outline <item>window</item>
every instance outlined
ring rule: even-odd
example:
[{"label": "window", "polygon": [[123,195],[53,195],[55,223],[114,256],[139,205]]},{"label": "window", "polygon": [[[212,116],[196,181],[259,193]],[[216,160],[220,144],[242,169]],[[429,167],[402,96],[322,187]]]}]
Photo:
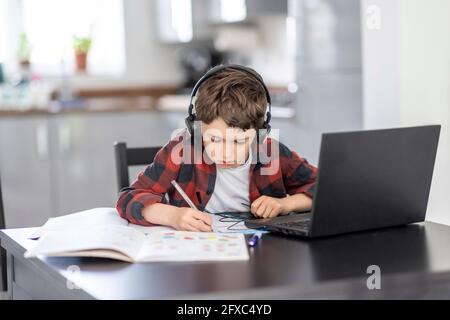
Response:
[{"label": "window", "polygon": [[240,21],[245,19],[247,14],[247,10],[245,0],[220,0],[220,6],[221,18],[226,22],[231,22]]},{"label": "window", "polygon": [[192,40],[193,36],[192,7],[192,0],[157,0],[156,5],[158,29],[160,38],[164,41],[176,43],[179,42],[188,42]]},{"label": "window", "polygon": [[7,65],[3,67],[11,67],[11,65],[17,61],[15,61],[16,55],[16,50],[18,43],[18,33],[14,33],[14,30],[20,30],[20,5],[19,7],[20,2],[16,0],[0,0],[0,62]]},{"label": "window", "polygon": [[[34,71],[44,75],[58,75],[64,73],[73,73],[75,60],[72,44],[73,36],[84,37],[88,36],[92,38],[92,45],[88,58],[89,73],[96,75],[121,75],[125,70],[124,18],[123,14],[123,0],[0,0],[0,17],[15,15],[15,21],[21,21],[18,25],[11,25],[11,21],[6,25],[0,25],[0,29],[13,27],[12,32],[18,39],[20,32],[25,32],[33,48],[31,58]],[[0,40],[0,46],[8,42],[7,50],[0,51],[0,58],[4,56],[7,63],[11,63],[11,55],[15,56],[17,45],[16,39]]]}]

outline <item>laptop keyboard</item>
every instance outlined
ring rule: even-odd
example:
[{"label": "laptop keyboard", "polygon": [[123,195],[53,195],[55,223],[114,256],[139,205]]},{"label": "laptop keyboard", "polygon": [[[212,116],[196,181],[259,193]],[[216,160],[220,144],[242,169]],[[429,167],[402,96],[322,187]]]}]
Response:
[{"label": "laptop keyboard", "polygon": [[277,226],[281,227],[292,228],[307,229],[310,223],[310,219],[304,219],[306,220],[294,221],[279,223],[277,223]]}]

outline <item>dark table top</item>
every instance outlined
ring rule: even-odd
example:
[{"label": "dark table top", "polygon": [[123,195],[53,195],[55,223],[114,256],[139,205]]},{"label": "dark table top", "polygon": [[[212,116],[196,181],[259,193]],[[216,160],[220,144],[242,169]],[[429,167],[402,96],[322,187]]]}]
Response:
[{"label": "dark table top", "polygon": [[194,297],[199,296],[212,298],[216,295],[224,294],[236,297],[245,297],[245,292],[253,292],[257,290],[279,288],[287,286],[306,287],[310,288],[324,283],[368,278],[367,267],[371,265],[379,265],[382,275],[402,275],[412,273],[435,274],[450,272],[450,251],[447,246],[450,242],[450,227],[430,222],[412,224],[412,225],[310,240],[275,234],[266,234],[255,248],[249,248],[250,260],[231,262],[167,262],[131,264],[107,259],[61,257],[30,259],[23,258],[23,253],[34,242],[26,238],[33,232],[34,228],[4,230],[0,232],[2,244],[10,253],[49,274],[57,281],[66,281],[66,276],[71,273],[69,267],[74,265],[79,267],[80,271],[72,280],[87,296],[99,299],[140,299]]}]

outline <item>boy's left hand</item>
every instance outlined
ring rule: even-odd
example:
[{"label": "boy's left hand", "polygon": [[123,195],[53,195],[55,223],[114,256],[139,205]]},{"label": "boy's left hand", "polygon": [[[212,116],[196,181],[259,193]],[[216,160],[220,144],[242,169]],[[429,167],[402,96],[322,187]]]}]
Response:
[{"label": "boy's left hand", "polygon": [[255,200],[251,205],[250,209],[251,213],[258,217],[263,218],[272,218],[284,213],[284,209],[283,200],[278,198],[275,198],[267,196],[261,196]]}]

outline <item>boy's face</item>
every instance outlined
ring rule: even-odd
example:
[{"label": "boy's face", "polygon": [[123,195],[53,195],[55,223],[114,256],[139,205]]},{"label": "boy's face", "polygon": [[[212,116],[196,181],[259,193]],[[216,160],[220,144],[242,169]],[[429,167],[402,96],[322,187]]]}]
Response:
[{"label": "boy's face", "polygon": [[245,130],[238,128],[228,126],[223,119],[219,117],[208,124],[202,122],[202,135],[206,153],[211,160],[215,163],[217,167],[224,168],[230,168],[237,167],[243,164],[247,161],[251,144],[256,134],[255,129],[251,129]]}]

